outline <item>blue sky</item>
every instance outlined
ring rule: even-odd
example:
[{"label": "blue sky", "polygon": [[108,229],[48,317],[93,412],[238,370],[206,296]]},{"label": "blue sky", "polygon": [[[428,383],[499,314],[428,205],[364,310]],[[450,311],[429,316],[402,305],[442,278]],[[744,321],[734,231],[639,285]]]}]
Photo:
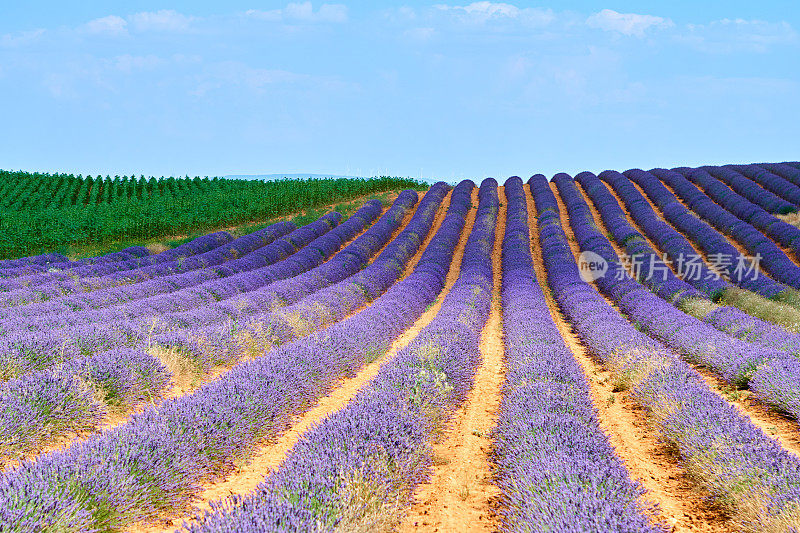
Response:
[{"label": "blue sky", "polygon": [[292,172],[371,175],[382,173],[452,179],[627,168],[800,159],[800,5],[795,1],[754,2],[734,1],[593,1],[537,3],[315,2],[197,1],[63,2],[36,0],[0,6],[0,99],[4,126],[0,132],[0,168],[97,174],[210,175]]}]

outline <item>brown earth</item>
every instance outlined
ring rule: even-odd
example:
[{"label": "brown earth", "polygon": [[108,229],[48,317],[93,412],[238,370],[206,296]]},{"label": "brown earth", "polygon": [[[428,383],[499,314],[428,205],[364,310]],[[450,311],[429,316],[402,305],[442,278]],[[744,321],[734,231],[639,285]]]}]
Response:
[{"label": "brown earth", "polygon": [[501,385],[504,379],[504,346],[501,325],[502,310],[500,305],[501,263],[502,240],[505,230],[506,205],[503,187],[499,187],[500,207],[492,258],[494,275],[491,312],[481,335],[480,350],[482,361],[476,372],[473,389],[451,420],[441,439],[433,445],[434,467],[430,481],[417,487],[414,495],[415,503],[401,523],[399,531],[493,531],[497,529],[497,520],[493,509],[499,503],[500,491],[493,483],[494,472],[490,459],[492,448],[490,436],[496,422],[501,396]]}]

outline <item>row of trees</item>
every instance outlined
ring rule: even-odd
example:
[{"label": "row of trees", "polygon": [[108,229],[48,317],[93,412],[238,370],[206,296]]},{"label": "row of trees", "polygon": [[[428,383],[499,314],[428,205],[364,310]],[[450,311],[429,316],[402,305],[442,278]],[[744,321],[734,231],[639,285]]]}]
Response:
[{"label": "row of trees", "polygon": [[66,246],[82,243],[103,243],[121,239],[146,239],[255,220],[266,220],[295,212],[368,194],[404,188],[426,188],[423,184],[410,179],[387,177],[364,179],[289,179],[268,182],[206,178],[85,177],[70,175],[0,171],[0,258],[12,258],[62,249]]}]

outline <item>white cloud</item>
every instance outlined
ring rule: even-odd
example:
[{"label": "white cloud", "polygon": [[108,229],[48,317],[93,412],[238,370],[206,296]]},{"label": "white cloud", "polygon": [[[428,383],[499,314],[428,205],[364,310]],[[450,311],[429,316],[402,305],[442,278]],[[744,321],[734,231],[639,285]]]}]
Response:
[{"label": "white cloud", "polygon": [[723,19],[700,25],[692,24],[687,25],[686,32],[676,37],[677,41],[689,44],[702,51],[709,53],[728,53],[738,51],[766,52],[770,47],[783,44],[789,44],[797,42],[797,34],[790,24],[785,21],[774,23],[758,20],[732,19]]},{"label": "white cloud", "polygon": [[237,61],[226,61],[208,65],[198,77],[196,88],[189,93],[194,96],[202,97],[219,89],[229,90],[233,88],[243,89],[251,93],[262,95],[270,91],[290,86],[296,89],[301,89],[305,87],[339,89],[346,87],[345,83],[334,77],[304,74],[278,69],[256,68]]},{"label": "white cloud", "polygon": [[528,8],[519,8],[511,4],[485,1],[478,1],[464,6],[442,4],[436,5],[435,9],[442,13],[446,13],[466,23],[479,24],[500,21],[517,21],[536,26],[543,26],[552,22],[556,18],[550,9]]},{"label": "white cloud", "polygon": [[129,73],[140,70],[150,70],[166,64],[165,60],[155,55],[137,56],[127,54],[116,56],[113,60],[114,67],[118,70],[125,73]]},{"label": "white cloud", "polygon": [[38,29],[36,30],[20,32],[15,34],[5,34],[0,37],[0,46],[10,48],[29,44],[36,41],[45,33],[45,29]]},{"label": "white cloud", "polygon": [[405,31],[403,35],[407,41],[412,42],[425,42],[429,40],[434,36],[436,32],[434,28],[430,27],[418,27],[414,28],[411,28]]},{"label": "white cloud", "polygon": [[252,18],[269,21],[281,21],[298,23],[339,23],[346,22],[348,17],[347,6],[340,4],[322,4],[318,10],[314,12],[312,3],[309,1],[298,3],[289,3],[285,8],[265,11],[252,9],[247,11],[245,15]]},{"label": "white cloud", "polygon": [[105,35],[114,36],[127,34],[127,20],[115,15],[110,15],[105,17],[95,19],[90,21],[83,26],[83,31],[90,34],[99,35]]},{"label": "white cloud", "polygon": [[629,13],[619,13],[613,10],[608,9],[604,9],[599,12],[592,15],[585,21],[588,26],[629,36],[643,37],[646,30],[653,28],[666,28],[674,26],[674,23],[669,19],[651,15],[644,15]]},{"label": "white cloud", "polygon": [[155,31],[178,32],[187,30],[193,18],[189,16],[184,15],[173,10],[161,10],[154,12],[141,12],[127,17],[134,28],[140,31]]}]

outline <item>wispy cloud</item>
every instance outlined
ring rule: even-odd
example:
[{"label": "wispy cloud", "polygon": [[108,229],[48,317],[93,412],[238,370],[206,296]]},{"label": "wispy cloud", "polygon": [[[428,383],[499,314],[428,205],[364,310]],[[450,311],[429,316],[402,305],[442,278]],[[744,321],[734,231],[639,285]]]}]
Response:
[{"label": "wispy cloud", "polygon": [[192,96],[202,97],[217,90],[229,91],[233,88],[241,89],[253,94],[260,95],[276,88],[290,86],[296,89],[307,87],[316,88],[323,87],[334,89],[348,86],[336,77],[314,75],[294,72],[286,70],[254,67],[238,61],[224,61],[207,65],[197,79],[198,83],[191,92]]},{"label": "wispy cloud", "polygon": [[141,56],[126,54],[114,57],[112,62],[115,68],[120,71],[126,73],[130,73],[141,70],[150,70],[164,65],[168,62],[164,59],[152,54]]},{"label": "wispy cloud", "polygon": [[404,31],[403,35],[407,41],[420,43],[425,42],[429,40],[436,34],[436,30],[431,27],[415,27]]},{"label": "wispy cloud", "polygon": [[599,12],[592,15],[586,20],[586,24],[591,27],[596,28],[629,36],[644,37],[646,31],[650,29],[660,29],[673,27],[674,23],[670,19],[657,16],[628,13],[620,13],[610,9],[604,9]]},{"label": "wispy cloud", "polygon": [[314,11],[312,3],[308,1],[299,3],[290,3],[285,7],[281,9],[267,10],[258,10],[252,9],[245,12],[246,16],[251,18],[268,21],[280,21],[292,23],[339,23],[346,22],[348,18],[348,11],[346,6],[341,4],[322,4],[318,10]]},{"label": "wispy cloud", "polygon": [[45,29],[38,29],[36,30],[20,32],[13,34],[5,34],[0,37],[0,47],[5,47],[10,48],[29,44],[36,41],[45,33]]},{"label": "wispy cloud", "polygon": [[685,31],[681,33],[675,38],[680,42],[687,43],[704,52],[711,53],[729,53],[739,51],[766,52],[770,47],[795,43],[798,41],[798,34],[788,22],[769,22],[758,20],[732,19],[722,19],[705,24],[688,24]]},{"label": "wispy cloud", "polygon": [[437,11],[452,16],[463,22],[473,24],[485,24],[493,22],[514,21],[537,26],[543,26],[549,24],[556,18],[551,9],[529,8],[520,8],[512,4],[481,1],[465,5],[453,5],[441,4],[434,6]]},{"label": "wispy cloud", "polygon": [[94,19],[86,23],[81,29],[86,33],[97,35],[107,35],[112,36],[127,35],[127,21],[121,17],[114,15],[110,15],[100,18]]},{"label": "wispy cloud", "polygon": [[142,12],[131,15],[128,19],[133,27],[140,31],[153,31],[180,32],[188,29],[194,17],[187,16],[172,10],[160,10],[153,12]]}]

